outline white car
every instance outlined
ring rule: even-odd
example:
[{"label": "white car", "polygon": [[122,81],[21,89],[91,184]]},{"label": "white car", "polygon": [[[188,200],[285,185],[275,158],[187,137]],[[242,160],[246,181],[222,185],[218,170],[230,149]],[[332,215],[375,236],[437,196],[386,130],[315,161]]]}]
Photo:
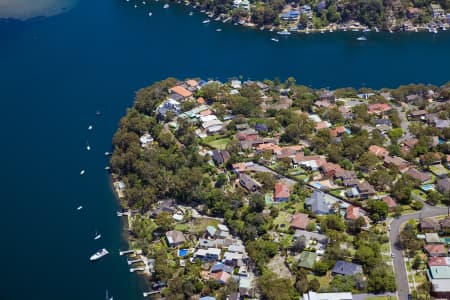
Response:
[{"label": "white car", "polygon": [[394,258],[395,258],[395,254],[393,253],[391,253],[391,257]]}]

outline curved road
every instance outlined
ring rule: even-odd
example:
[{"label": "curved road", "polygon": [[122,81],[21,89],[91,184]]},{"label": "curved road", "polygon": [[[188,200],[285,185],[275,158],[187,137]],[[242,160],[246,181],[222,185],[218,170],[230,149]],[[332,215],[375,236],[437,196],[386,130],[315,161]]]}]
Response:
[{"label": "curved road", "polygon": [[400,226],[404,223],[412,219],[417,219],[422,218],[439,216],[448,214],[448,208],[444,207],[436,207],[425,204],[422,210],[416,213],[409,214],[400,216],[399,218],[394,218],[390,224],[390,229],[389,238],[390,242],[391,250],[395,257],[393,260],[395,271],[397,283],[397,291],[399,300],[404,300],[408,299],[409,289],[406,269],[403,255],[403,251],[396,246],[396,243],[399,236],[400,230]]}]

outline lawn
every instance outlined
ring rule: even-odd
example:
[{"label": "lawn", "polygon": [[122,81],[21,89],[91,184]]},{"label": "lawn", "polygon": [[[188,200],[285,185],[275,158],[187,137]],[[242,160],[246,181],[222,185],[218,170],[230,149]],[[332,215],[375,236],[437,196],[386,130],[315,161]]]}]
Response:
[{"label": "lawn", "polygon": [[230,138],[223,138],[219,139],[213,140],[207,143],[210,147],[220,150],[224,150],[226,147],[226,146],[230,140]]},{"label": "lawn", "polygon": [[287,232],[289,228],[289,221],[291,217],[291,215],[284,211],[280,211],[277,218],[274,221],[274,225],[278,225],[278,227],[277,231],[283,232]]},{"label": "lawn", "polygon": [[198,218],[193,221],[193,225],[191,229],[189,230],[194,233],[198,233],[205,232],[207,226],[217,226],[219,223],[219,221],[217,220],[205,218]]},{"label": "lawn", "polygon": [[308,280],[309,281],[313,279],[317,279],[318,280],[320,284],[320,288],[323,289],[328,289],[329,287],[329,285],[332,279],[328,272],[326,275],[322,276],[316,276],[312,274],[311,274],[307,276]]}]

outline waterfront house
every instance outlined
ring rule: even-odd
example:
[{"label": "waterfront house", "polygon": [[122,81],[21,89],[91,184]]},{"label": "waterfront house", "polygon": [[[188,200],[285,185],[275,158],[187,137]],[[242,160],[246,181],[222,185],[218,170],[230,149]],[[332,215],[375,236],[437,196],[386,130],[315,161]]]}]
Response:
[{"label": "waterfront house", "polygon": [[434,232],[440,230],[440,225],[435,219],[431,218],[425,218],[420,221],[420,228],[422,232]]},{"label": "waterfront house", "polygon": [[154,139],[153,138],[149,133],[145,133],[139,138],[141,145],[142,148],[145,148],[153,143]]},{"label": "waterfront house", "polygon": [[358,274],[362,274],[363,272],[362,266],[358,264],[346,262],[347,261],[338,260],[332,270],[332,275],[339,275],[350,276]]},{"label": "waterfront house", "polygon": [[372,104],[368,105],[368,113],[371,114],[376,114],[378,115],[386,113],[391,110],[391,106],[389,104],[383,103],[374,103],[376,104]]},{"label": "waterfront house", "polygon": [[275,183],[275,187],[274,196],[275,202],[285,202],[289,200],[290,194],[290,187],[287,183],[280,181],[279,181]]},{"label": "waterfront house", "polygon": [[447,256],[447,252],[444,245],[442,244],[428,244],[430,245],[425,245],[424,248],[425,252],[431,257],[443,257]]},{"label": "waterfront house", "polygon": [[193,94],[193,93],[184,87],[180,85],[178,85],[169,89],[170,94],[171,93],[174,93],[180,96],[184,99],[190,98]]},{"label": "waterfront house", "polygon": [[333,91],[325,90],[321,92],[320,92],[319,96],[320,100],[327,100],[333,102],[336,100],[336,97]]},{"label": "waterfront house", "polygon": [[308,215],[303,213],[295,213],[292,218],[290,224],[290,228],[297,229],[302,229],[302,230],[306,229],[307,225],[308,225],[309,219]]},{"label": "waterfront house", "polygon": [[169,244],[169,246],[174,247],[184,244],[186,241],[186,239],[183,233],[179,231],[173,230],[171,231],[166,232],[166,237]]},{"label": "waterfront house", "polygon": [[445,16],[445,12],[443,8],[442,8],[440,4],[430,4],[432,14],[433,18],[437,19],[442,18]]}]

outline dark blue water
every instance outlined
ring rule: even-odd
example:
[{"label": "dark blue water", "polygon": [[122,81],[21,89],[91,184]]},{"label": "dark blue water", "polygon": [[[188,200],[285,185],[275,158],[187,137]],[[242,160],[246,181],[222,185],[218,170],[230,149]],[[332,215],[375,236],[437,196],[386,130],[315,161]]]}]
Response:
[{"label": "dark blue water", "polygon": [[[130,273],[123,257],[118,256],[117,249],[126,247],[123,240],[120,219],[115,216],[117,205],[110,188],[108,176],[102,169],[108,163],[102,152],[110,150],[111,139],[120,117],[132,102],[134,91],[141,87],[169,76],[181,78],[189,76],[226,79],[238,75],[254,79],[295,76],[297,81],[316,87],[368,86],[377,88],[415,82],[441,84],[449,80],[450,60],[450,34],[369,34],[368,42],[356,42],[357,32],[294,36],[276,43],[269,41],[273,34],[218,23],[202,24],[203,15],[188,16],[188,7],[172,5],[170,9],[162,9],[163,2],[153,2],[146,8],[133,9],[133,2],[104,0],[90,1],[82,0],[71,12],[51,18],[24,22],[0,22],[0,54],[1,146],[0,150],[2,215],[0,221],[3,232],[1,247],[2,269],[0,281],[1,299],[103,299],[105,288],[117,299],[142,299],[138,278]],[[88,261],[90,255],[104,246],[113,253],[94,265]],[[96,229],[104,235],[100,241],[92,240]],[[88,141],[93,149],[89,153],[84,149]],[[86,169],[86,176],[79,176],[80,169]],[[75,211],[79,204],[86,208],[80,212]],[[95,126],[92,132],[86,131],[89,124]],[[96,109],[103,111],[100,117],[95,116]],[[153,17],[146,16],[151,9]],[[215,31],[220,26],[223,32]]]}]

